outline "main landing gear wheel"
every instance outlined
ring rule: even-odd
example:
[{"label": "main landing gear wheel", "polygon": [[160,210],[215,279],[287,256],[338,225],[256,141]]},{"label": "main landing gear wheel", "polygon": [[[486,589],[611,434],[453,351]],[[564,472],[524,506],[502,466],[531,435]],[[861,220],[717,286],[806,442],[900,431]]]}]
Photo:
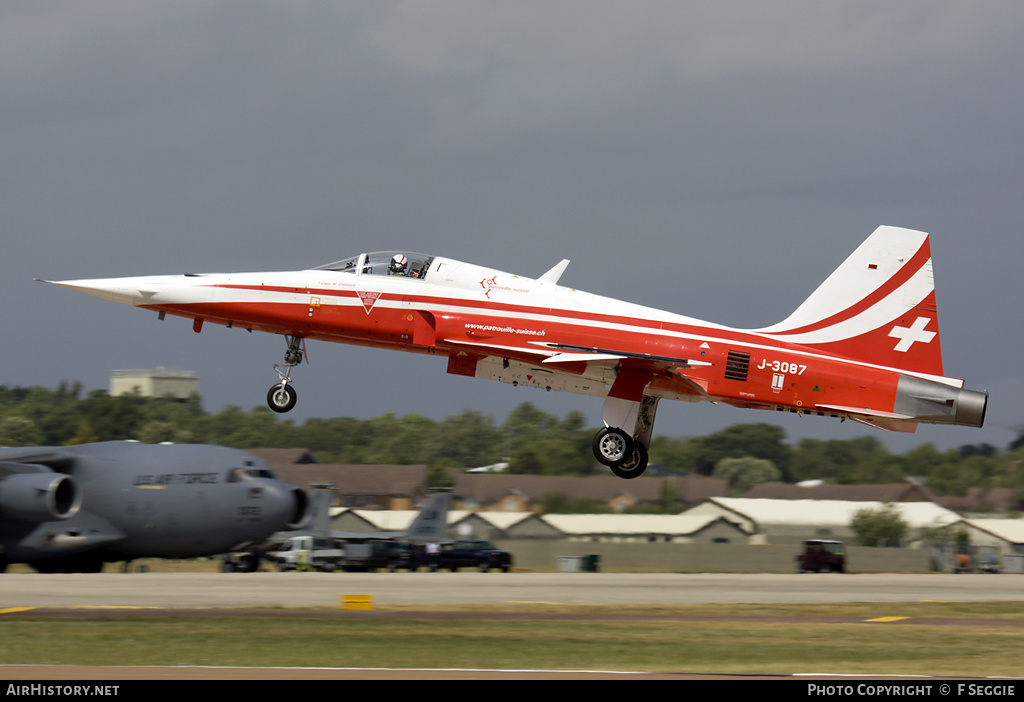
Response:
[{"label": "main landing gear wheel", "polygon": [[636,441],[624,431],[616,427],[606,427],[598,432],[595,436],[592,443],[594,454],[598,461],[609,467],[616,476],[625,479],[630,479],[640,476],[645,470],[648,464],[648,453],[646,447],[641,443]]},{"label": "main landing gear wheel", "polygon": [[297,394],[294,388],[289,384],[281,383],[270,388],[267,395],[267,402],[269,407],[274,411],[280,413],[285,413],[291,410],[295,405],[297,401]]},{"label": "main landing gear wheel", "polygon": [[621,429],[614,427],[607,427],[597,432],[592,443],[594,454],[598,461],[607,466],[613,466],[624,462],[632,456],[634,444],[632,438]]},{"label": "main landing gear wheel", "polygon": [[640,443],[636,441],[631,458],[623,463],[609,466],[614,475],[623,479],[630,479],[638,477],[644,473],[648,464],[648,453],[646,448]]}]

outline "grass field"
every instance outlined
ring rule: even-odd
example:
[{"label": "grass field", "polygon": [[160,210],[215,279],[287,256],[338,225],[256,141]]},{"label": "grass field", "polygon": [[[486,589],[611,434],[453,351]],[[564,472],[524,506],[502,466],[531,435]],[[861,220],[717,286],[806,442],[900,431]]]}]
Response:
[{"label": "grass field", "polygon": [[[477,609],[473,618],[427,616],[393,607],[386,611],[401,615],[393,618],[331,617],[249,617],[238,614],[152,617],[96,614],[63,618],[33,617],[31,612],[0,616],[0,662],[9,664],[263,666],[409,668],[563,669],[743,673],[915,674],[953,676],[1019,676],[1022,672],[1020,653],[1024,648],[1024,602],[958,603],[919,602],[902,604],[774,605],[709,605],[649,608],[555,607],[518,612],[515,618],[499,619]],[[910,619],[868,623],[879,616]]]}]

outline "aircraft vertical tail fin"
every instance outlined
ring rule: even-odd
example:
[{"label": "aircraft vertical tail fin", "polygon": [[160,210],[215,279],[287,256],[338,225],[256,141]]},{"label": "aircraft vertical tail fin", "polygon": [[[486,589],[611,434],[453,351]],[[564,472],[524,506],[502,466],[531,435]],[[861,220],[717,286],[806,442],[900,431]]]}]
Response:
[{"label": "aircraft vertical tail fin", "polygon": [[310,503],[309,514],[309,524],[308,529],[313,535],[321,537],[328,537],[330,534],[330,522],[329,515],[330,505],[333,498],[333,491],[322,489],[314,490]]},{"label": "aircraft vertical tail fin", "polygon": [[808,346],[843,357],[917,373],[941,377],[943,373],[930,245],[927,233],[882,225],[835,270],[795,312],[781,323],[757,331],[784,341]]},{"label": "aircraft vertical tail fin", "polygon": [[447,539],[447,515],[449,510],[451,497],[450,491],[432,493],[424,503],[419,513],[413,521],[406,533],[408,540],[418,543],[422,543],[432,540],[439,541]]}]

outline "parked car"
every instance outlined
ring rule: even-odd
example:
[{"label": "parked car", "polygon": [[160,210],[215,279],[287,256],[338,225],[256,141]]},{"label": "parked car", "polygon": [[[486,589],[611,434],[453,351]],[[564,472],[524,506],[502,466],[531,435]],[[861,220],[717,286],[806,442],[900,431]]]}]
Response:
[{"label": "parked car", "polygon": [[845,572],[845,548],[843,542],[832,540],[814,539],[805,541],[803,545],[803,552],[796,556],[797,564],[797,572],[801,573],[809,571],[822,572]]},{"label": "parked car", "polygon": [[482,572],[486,572],[492,569],[500,569],[504,572],[508,572],[512,566],[513,560],[512,555],[508,552],[498,548],[492,543],[488,541],[470,540],[460,540],[442,548],[434,563],[427,562],[428,568],[432,571],[439,569],[448,569],[454,572],[461,568],[473,567],[478,569]]},{"label": "parked car", "polygon": [[346,543],[344,557],[341,563],[342,570],[349,571],[375,571],[379,569],[385,569],[393,572],[403,568],[414,572],[418,566],[416,554],[414,548],[409,544],[388,539],[370,539],[362,542],[352,543]]}]

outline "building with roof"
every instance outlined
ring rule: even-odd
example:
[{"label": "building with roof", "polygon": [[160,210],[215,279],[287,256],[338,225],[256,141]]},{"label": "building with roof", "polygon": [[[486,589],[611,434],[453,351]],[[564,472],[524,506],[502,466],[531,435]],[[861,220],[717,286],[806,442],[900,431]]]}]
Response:
[{"label": "building with roof", "polygon": [[[626,481],[611,475],[591,476],[549,476],[461,472],[453,471],[453,508],[476,512],[538,512],[546,496],[560,492],[574,499],[587,499],[618,513],[643,505],[662,505],[668,497],[678,510],[700,502],[708,497],[727,494],[727,481],[696,474],[679,476],[647,477]],[[416,508],[426,494],[428,467],[423,465],[322,465],[308,449],[250,449],[251,453],[267,461],[283,479],[292,484],[304,487],[322,487],[334,490],[336,506],[364,509],[386,509],[399,510]]]},{"label": "building with roof", "polygon": [[1019,489],[1004,487],[995,487],[989,488],[973,487],[968,489],[965,496],[940,496],[935,498],[936,502],[948,509],[953,510],[965,515],[998,515],[1024,512],[1024,500]]},{"label": "building with roof", "polygon": [[751,541],[759,543],[796,543],[805,539],[816,538],[851,540],[857,538],[850,525],[855,514],[862,509],[880,510],[888,504],[894,505],[911,529],[906,541],[919,541],[928,535],[929,530],[950,526],[963,521],[959,515],[932,502],[889,503],[865,501],[813,500],[781,500],[777,499],[712,497],[701,504],[688,510],[683,514],[712,514],[722,516],[740,525],[743,530],[752,534]]},{"label": "building with roof", "polygon": [[416,510],[427,494],[427,465],[337,465],[313,463],[305,464],[279,465],[271,464],[281,478],[290,484],[306,488],[315,487],[329,489],[335,493],[333,504],[337,506],[370,510]]},{"label": "building with roof", "polygon": [[681,509],[689,504],[696,504],[710,496],[726,495],[727,481],[694,474],[672,477],[641,477],[626,481],[611,475],[601,476],[552,476],[466,473],[457,475],[455,480],[454,499],[457,508],[475,511],[516,512],[538,512],[545,496],[560,493],[578,499],[582,498],[601,504],[618,513],[643,505],[662,505],[668,495]]},{"label": "building with roof", "polygon": [[162,366],[155,369],[121,369],[111,371],[109,379],[109,396],[115,396],[136,394],[143,397],[153,397],[158,398],[169,397],[179,400],[187,400],[198,392],[199,376],[197,371],[167,369]]},{"label": "building with roof", "polygon": [[712,514],[678,515],[634,514],[626,515],[576,514],[560,515],[550,514],[543,517],[544,521],[559,531],[564,537],[574,541],[606,542],[673,543],[747,543],[749,535],[740,525],[722,516]]},{"label": "building with roof", "polygon": [[934,495],[921,484],[908,481],[903,483],[845,485],[821,483],[810,485],[801,484],[765,483],[755,485],[742,496],[751,499],[820,500],[832,500],[866,502],[917,502],[936,501]]},{"label": "building with roof", "polygon": [[965,519],[962,524],[968,536],[971,545],[997,554],[1001,556],[1008,554],[1024,554],[1024,519],[987,519]]},{"label": "building with roof", "polygon": [[[332,507],[329,513],[330,529],[337,531],[359,533],[369,533],[399,531],[404,531],[410,526],[419,513],[419,509],[401,509],[397,510],[377,509],[355,509],[344,507]],[[449,515],[449,524],[452,516]]]},{"label": "building with roof", "polygon": [[564,535],[549,523],[546,518],[531,512],[471,512],[457,509],[449,514],[450,534],[461,539],[502,540],[540,540],[561,539]]}]

